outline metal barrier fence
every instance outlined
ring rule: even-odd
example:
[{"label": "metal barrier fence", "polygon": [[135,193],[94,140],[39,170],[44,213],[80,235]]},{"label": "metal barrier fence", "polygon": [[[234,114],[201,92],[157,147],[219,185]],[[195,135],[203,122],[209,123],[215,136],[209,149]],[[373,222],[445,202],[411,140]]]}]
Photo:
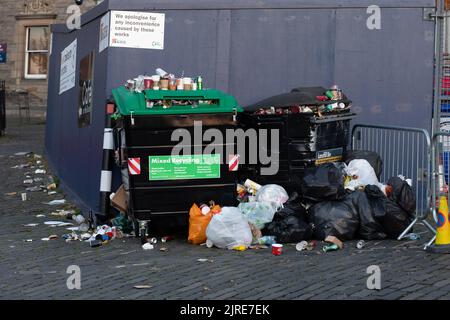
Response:
[{"label": "metal barrier fence", "polygon": [[5,81],[0,81],[0,136],[3,135],[6,127],[6,108],[5,110],[6,92]]},{"label": "metal barrier fence", "polygon": [[415,192],[416,198],[416,209],[415,218],[411,223],[398,238],[398,240],[402,239],[411,229],[416,223],[421,223],[426,226],[429,230],[435,234],[435,230],[426,220],[430,213],[431,152],[431,140],[427,131],[423,129],[415,128],[371,125],[354,125],[352,132],[352,149],[357,150],[364,150],[377,152],[383,160],[383,170],[380,179],[382,183],[386,183],[389,178],[400,175],[412,180],[412,187]]}]

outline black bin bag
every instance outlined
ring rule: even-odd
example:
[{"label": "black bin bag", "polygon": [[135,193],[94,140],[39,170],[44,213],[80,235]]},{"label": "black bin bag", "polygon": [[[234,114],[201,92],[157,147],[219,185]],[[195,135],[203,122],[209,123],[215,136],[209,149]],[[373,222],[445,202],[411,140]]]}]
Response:
[{"label": "black bin bag", "polygon": [[275,213],[273,221],[267,225],[263,231],[264,235],[272,235],[276,237],[277,242],[282,243],[292,243],[311,239],[313,232],[313,225],[306,222],[306,210],[300,203],[298,194],[294,192],[289,199],[280,210]]},{"label": "black bin bag", "polygon": [[361,150],[348,150],[344,153],[343,157],[343,161],[348,165],[352,160],[359,159],[364,159],[368,161],[369,163],[373,168],[378,179],[379,181],[383,168],[383,162],[379,154],[375,152],[371,151]]},{"label": "black bin bag", "polygon": [[351,199],[348,199],[340,201],[327,201],[318,203],[308,209],[310,221],[314,224],[314,238],[318,240],[323,240],[328,236],[334,236],[341,240],[341,241],[354,239],[359,227],[359,217]]},{"label": "black bin bag", "polygon": [[379,219],[385,231],[390,238],[396,239],[408,226],[412,222],[416,208],[416,200],[414,192],[407,182],[397,177],[394,177],[389,180],[387,184],[392,187],[392,194],[390,194],[386,202],[385,216]]},{"label": "black bin bag", "polygon": [[345,176],[342,167],[334,163],[326,163],[316,167],[307,168],[301,181],[301,189],[303,198],[309,200],[316,202],[342,199],[346,193],[344,187],[344,180]]},{"label": "black bin bag", "polygon": [[371,240],[382,240],[387,238],[387,235],[384,231],[382,225],[376,217],[383,216],[383,207],[385,199],[380,196],[385,196],[377,186],[370,186],[377,188],[381,194],[380,194],[374,189],[371,191],[376,193],[378,197],[374,197],[370,198],[366,192],[357,190],[348,195],[345,200],[351,202],[358,214],[360,223],[357,234],[360,239]]}]

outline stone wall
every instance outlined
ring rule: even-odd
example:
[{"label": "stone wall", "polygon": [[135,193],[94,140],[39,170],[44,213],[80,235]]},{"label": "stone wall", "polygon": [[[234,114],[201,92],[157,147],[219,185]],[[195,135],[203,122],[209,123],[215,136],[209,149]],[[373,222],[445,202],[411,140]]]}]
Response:
[{"label": "stone wall", "polygon": [[[7,96],[7,111],[11,112],[17,109],[16,99],[12,94],[13,90],[20,89],[28,90],[30,98],[30,104],[32,111],[45,110],[47,98],[47,79],[25,79],[25,55],[26,27],[35,26],[42,26],[57,23],[65,23],[66,18],[70,15],[66,13],[69,6],[74,4],[74,0],[1,0],[0,38],[0,43],[7,43],[7,63],[0,63],[0,80],[6,80]],[[82,6],[80,6],[82,12],[86,12],[90,8],[95,5],[94,0],[85,0]]]}]

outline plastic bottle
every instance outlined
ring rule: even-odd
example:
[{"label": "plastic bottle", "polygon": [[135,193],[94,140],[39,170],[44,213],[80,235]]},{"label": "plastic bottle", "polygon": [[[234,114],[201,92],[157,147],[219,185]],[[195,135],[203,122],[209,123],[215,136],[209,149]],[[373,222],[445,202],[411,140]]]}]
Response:
[{"label": "plastic bottle", "polygon": [[203,81],[201,76],[198,76],[197,81],[197,90],[203,90]]},{"label": "plastic bottle", "polygon": [[276,243],[276,241],[275,236],[264,236],[258,239],[258,244],[265,245],[271,245]]}]

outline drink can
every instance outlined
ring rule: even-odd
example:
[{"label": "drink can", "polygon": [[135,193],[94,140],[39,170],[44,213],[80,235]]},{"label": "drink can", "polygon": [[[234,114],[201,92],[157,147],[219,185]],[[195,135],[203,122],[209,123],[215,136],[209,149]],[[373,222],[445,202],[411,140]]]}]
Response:
[{"label": "drink can", "polygon": [[323,248],[323,252],[335,251],[339,250],[339,246],[335,244],[328,244],[330,245],[325,245]]},{"label": "drink can", "polygon": [[362,249],[365,245],[365,241],[363,240],[361,240],[357,242],[356,247],[358,249]]},{"label": "drink can", "polygon": [[149,242],[152,244],[156,244],[157,243],[157,239],[155,238],[151,238]]},{"label": "drink can", "polygon": [[297,242],[296,249],[297,251],[301,251],[305,250],[308,244],[306,241],[302,241],[298,243]]}]

